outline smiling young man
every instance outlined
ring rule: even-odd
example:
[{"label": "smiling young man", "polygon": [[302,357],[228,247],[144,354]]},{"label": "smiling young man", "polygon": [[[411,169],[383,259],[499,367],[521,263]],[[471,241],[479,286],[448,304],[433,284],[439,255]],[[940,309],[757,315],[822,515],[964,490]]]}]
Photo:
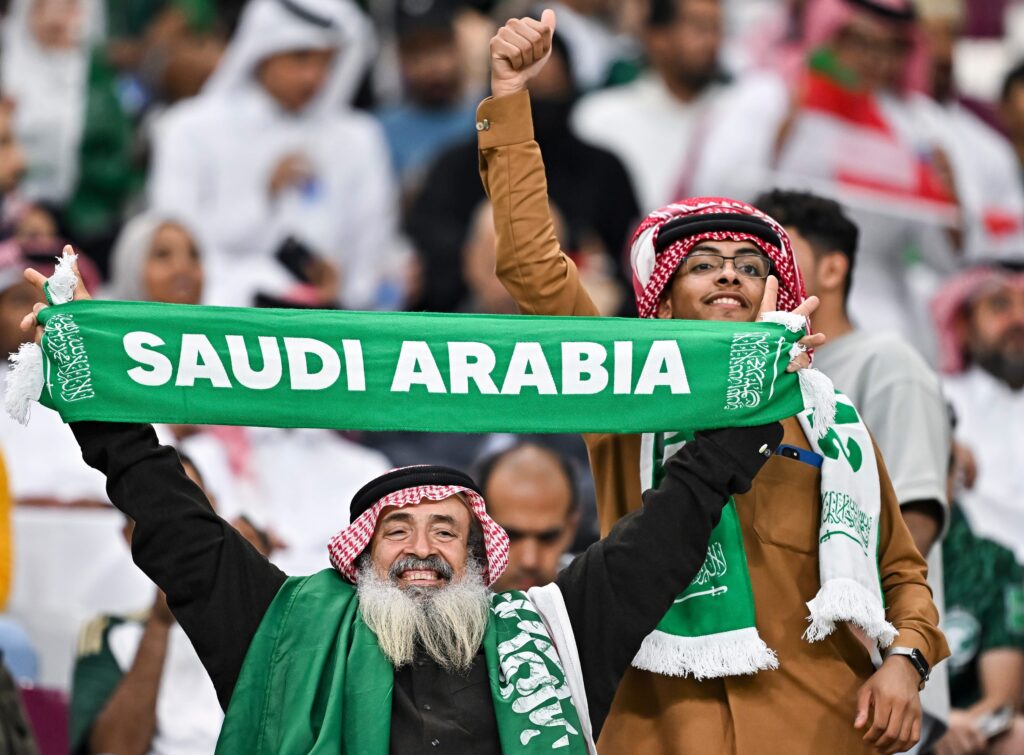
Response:
[{"label": "smiling young man", "polygon": [[[877,450],[865,449],[878,466],[871,482],[878,505],[877,573],[886,604],[885,618],[895,630],[894,651],[876,671],[868,650],[848,622],[837,622],[827,636],[806,640],[808,605],[821,590],[826,536],[818,540],[823,513],[822,479],[824,462],[795,417],[784,421],[783,453],[769,460],[748,494],[734,498],[742,553],[730,563],[713,552],[695,581],[747,566],[758,631],[768,656],[747,657],[747,646],[726,643],[712,664],[655,652],[636,660],[623,679],[601,738],[601,753],[856,753],[902,751],[917,741],[920,723],[919,687],[928,668],[948,654],[925,578],[925,564],[913,546]],[[808,300],[785,232],[774,220],[744,203],[720,197],[683,200],[651,213],[635,232],[631,252],[639,316],[750,323],[774,308],[809,316],[817,302]],[[532,132],[527,83],[544,66],[554,28],[554,14],[546,11],[541,20],[513,19],[491,40],[493,97],[480,104],[477,121],[482,177],[495,211],[498,274],[524,314],[596,315],[572,261],[561,250],[548,213],[543,162]],[[603,532],[641,505],[641,493],[656,483],[663,458],[681,439],[659,434],[648,436],[606,434],[587,436]],[[683,595],[697,620],[713,620],[722,590],[701,590],[705,607]],[[837,443],[827,451],[859,468],[864,458],[853,459],[850,444]],[[805,344],[820,345],[812,336]]]}]

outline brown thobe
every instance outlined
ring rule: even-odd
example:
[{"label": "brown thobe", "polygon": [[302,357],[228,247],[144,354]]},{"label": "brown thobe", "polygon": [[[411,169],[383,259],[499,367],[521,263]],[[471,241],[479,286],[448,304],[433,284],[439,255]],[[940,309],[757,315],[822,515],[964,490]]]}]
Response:
[{"label": "brown thobe", "polygon": [[[801,754],[874,752],[853,727],[858,690],[874,671],[868,652],[845,623],[820,642],[810,643],[801,638],[808,625],[806,604],[819,590],[818,538],[820,511],[820,470],[796,460],[775,456],[766,463],[749,493],[735,497],[754,594],[759,635],[777,654],[780,668],[751,675],[699,681],[630,669],[622,681],[598,745],[602,754]],[[497,238],[497,274],[525,315],[597,315],[597,311],[581,284],[574,264],[562,251],[553,230],[541,153],[533,136],[528,94],[523,93],[482,102],[477,117],[481,176],[493,206]],[[900,631],[895,645],[918,648],[932,665],[949,655],[926,579],[926,567],[903,521],[885,466],[876,449],[881,489],[879,568],[889,621]],[[596,489],[599,518],[603,534],[625,513],[641,506],[639,467],[640,435],[586,435]],[[795,418],[784,420],[784,443],[809,449],[808,442]]]}]

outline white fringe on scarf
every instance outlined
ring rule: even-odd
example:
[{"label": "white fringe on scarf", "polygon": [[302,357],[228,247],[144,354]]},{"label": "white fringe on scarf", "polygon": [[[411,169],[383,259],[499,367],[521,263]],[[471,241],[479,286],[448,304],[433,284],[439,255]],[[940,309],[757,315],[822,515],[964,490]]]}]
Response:
[{"label": "white fringe on scarf", "polygon": [[699,681],[710,678],[755,674],[759,671],[777,669],[779,664],[776,654],[760,637],[756,629],[752,627],[697,637],[678,636],[656,630],[647,635],[631,664],[636,668],[668,676],[692,677]]},{"label": "white fringe on scarf", "polygon": [[20,424],[27,425],[30,417],[32,402],[39,399],[44,383],[42,351],[36,343],[22,343],[18,352],[10,355],[11,368],[8,373],[4,402],[7,413]]},{"label": "white fringe on scarf", "polygon": [[806,603],[812,614],[807,618],[811,622],[803,636],[808,642],[817,642],[830,635],[837,624],[845,621],[859,626],[871,638],[875,640],[884,648],[892,644],[898,633],[895,627],[886,620],[884,607],[879,598],[854,579],[834,578],[824,583],[814,599]]},{"label": "white fringe on scarf", "polygon": [[66,254],[60,258],[53,274],[48,280],[46,285],[48,295],[52,303],[56,305],[62,304],[72,301],[74,292],[78,281],[74,266],[77,260],[77,254]]},{"label": "white fringe on scarf", "polygon": [[[7,414],[23,425],[27,425],[30,417],[32,402],[39,400],[45,383],[44,377],[42,351],[36,343],[23,343],[18,352],[10,355],[11,368],[8,374],[4,404]],[[59,259],[53,275],[46,282],[46,294],[54,306],[72,301],[78,279],[74,266],[78,256],[74,254],[66,254]]]}]

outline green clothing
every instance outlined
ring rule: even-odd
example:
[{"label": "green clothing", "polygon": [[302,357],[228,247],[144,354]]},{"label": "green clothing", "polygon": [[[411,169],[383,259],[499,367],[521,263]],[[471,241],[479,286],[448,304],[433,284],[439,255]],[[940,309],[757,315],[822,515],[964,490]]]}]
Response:
[{"label": "green clothing", "polygon": [[959,508],[953,506],[950,527],[943,545],[944,586],[947,611],[941,623],[952,653],[949,663],[951,701],[954,708],[965,709],[977,702],[981,696],[978,662],[981,655],[986,651],[998,648],[1024,649],[1024,572],[1011,551],[996,543],[976,536]]},{"label": "green clothing", "polygon": [[142,173],[133,162],[133,124],[122,107],[116,92],[115,74],[101,48],[93,52],[90,62],[83,129],[79,149],[79,172],[77,185],[64,210],[64,221],[74,238],[92,239],[112,232],[121,222],[123,209],[128,200],[142,185]]},{"label": "green clothing", "polygon": [[117,627],[136,619],[114,616],[99,616],[86,625],[79,636],[77,654],[73,675],[73,681],[69,717],[69,749],[72,754],[89,753],[88,739],[94,723],[121,681],[123,673],[110,647],[109,640],[110,632]]},{"label": "green clothing", "polygon": [[[237,753],[276,755],[328,753],[354,755],[385,755],[389,750],[394,669],[382,653],[372,632],[360,618],[355,588],[331,568],[308,577],[289,577],[275,596],[250,645],[229,705],[216,753],[226,755]],[[530,753],[557,749],[568,755],[582,755],[587,752],[579,716],[566,683],[564,670],[537,612],[524,593],[514,591],[491,596],[491,612],[483,642],[499,739],[503,752]]]}]

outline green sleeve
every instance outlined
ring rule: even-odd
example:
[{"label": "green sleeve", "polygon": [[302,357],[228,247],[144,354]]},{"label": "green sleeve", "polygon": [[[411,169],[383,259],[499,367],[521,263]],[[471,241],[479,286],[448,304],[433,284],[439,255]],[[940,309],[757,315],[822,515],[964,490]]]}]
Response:
[{"label": "green sleeve", "polygon": [[1013,648],[1024,649],[1024,572],[1018,564],[1010,551],[1000,548],[997,565],[992,574],[998,581],[998,593],[991,602],[982,619],[981,652],[997,648]]},{"label": "green sleeve", "polygon": [[[88,739],[94,723],[122,679],[123,674],[112,653],[108,643],[108,638],[111,628],[122,622],[109,620],[104,617],[94,621],[84,629],[79,642],[79,652],[74,666],[69,718],[69,742],[71,755],[89,755]],[[96,637],[98,632],[99,647],[88,647],[90,635]]]}]

